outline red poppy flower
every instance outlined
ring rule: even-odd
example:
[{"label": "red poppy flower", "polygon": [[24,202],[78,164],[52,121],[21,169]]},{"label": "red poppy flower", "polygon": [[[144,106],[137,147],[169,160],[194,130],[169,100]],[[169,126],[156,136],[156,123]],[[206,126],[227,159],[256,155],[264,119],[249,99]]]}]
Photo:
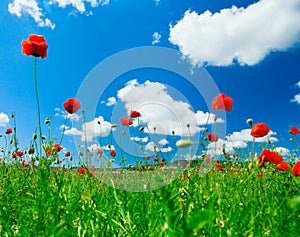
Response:
[{"label": "red poppy flower", "polygon": [[299,161],[297,162],[296,163],[293,168],[292,171],[292,175],[295,176],[300,176],[300,162]]},{"label": "red poppy flower", "polygon": [[7,128],[5,133],[7,134],[11,134],[12,132],[12,128]]},{"label": "red poppy flower", "polygon": [[53,155],[58,152],[62,150],[64,148],[58,144],[56,144],[54,145],[53,146],[49,148],[50,147],[46,147],[45,150],[46,154],[51,155]]},{"label": "red poppy flower", "polygon": [[111,150],[110,153],[111,156],[114,157],[116,156],[116,151],[115,150]]},{"label": "red poppy flower", "polygon": [[300,133],[300,131],[297,127],[293,126],[289,131],[289,133],[295,135]]},{"label": "red poppy flower", "polygon": [[148,162],[150,160],[150,156],[147,156],[146,159]]},{"label": "red poppy flower", "polygon": [[263,174],[258,174],[258,178],[264,178],[266,176]]},{"label": "red poppy flower", "polygon": [[15,154],[14,152],[12,155],[12,158],[16,158],[17,156],[16,152]]},{"label": "red poppy flower", "polygon": [[70,151],[69,151],[65,153],[66,158],[67,157],[71,156],[71,155]]},{"label": "red poppy flower", "polygon": [[37,57],[46,58],[47,51],[48,45],[46,44],[44,36],[32,34],[29,37],[29,39],[25,40],[22,41],[22,53],[29,56],[33,56]]},{"label": "red poppy flower", "polygon": [[159,158],[157,156],[155,159],[154,157],[154,162],[160,161],[159,160]]},{"label": "red poppy flower", "polygon": [[24,153],[21,151],[17,151],[16,153],[18,157],[22,157]]},{"label": "red poppy flower", "polygon": [[126,116],[120,119],[122,125],[126,126],[127,127],[133,124],[133,122]]},{"label": "red poppy flower", "polygon": [[81,105],[79,101],[74,98],[70,98],[70,99],[66,101],[63,105],[65,109],[68,113],[73,114],[75,113],[80,109]]},{"label": "red poppy flower", "polygon": [[264,166],[265,164],[265,162],[269,162],[273,164],[281,164],[279,163],[283,162],[283,157],[277,153],[277,152],[266,149],[265,148],[258,158],[258,163],[259,161],[260,166]]},{"label": "red poppy flower", "polygon": [[251,136],[252,136],[257,138],[266,136],[271,130],[270,129],[266,124],[262,123],[258,123],[254,125],[253,126],[251,130],[251,134],[250,132]]},{"label": "red poppy flower", "polygon": [[217,163],[219,162],[215,163],[215,167],[216,166],[218,170],[223,171],[224,170],[223,166],[219,163]]},{"label": "red poppy flower", "polygon": [[25,167],[29,166],[29,163],[27,164],[24,163],[27,161],[23,160],[22,160],[21,164],[24,168]]},{"label": "red poppy flower", "polygon": [[97,156],[101,157],[103,153],[103,151],[99,149],[98,149],[96,153]]},{"label": "red poppy flower", "polygon": [[287,163],[283,161],[281,163],[276,166],[276,169],[280,171],[290,171],[290,165]]},{"label": "red poppy flower", "polygon": [[208,133],[210,134],[207,134],[206,139],[211,142],[217,142],[219,138],[217,134],[212,133]]},{"label": "red poppy flower", "polygon": [[86,167],[84,167],[78,170],[79,175],[80,174],[85,174],[87,170],[86,171]]},{"label": "red poppy flower", "polygon": [[141,114],[137,111],[131,110],[130,115],[131,118],[136,118],[141,116]]},{"label": "red poppy flower", "polygon": [[212,104],[212,108],[215,110],[225,110],[229,112],[233,111],[232,110],[232,106],[233,100],[232,98],[227,96],[223,93],[221,93],[213,99]]},{"label": "red poppy flower", "polygon": [[160,162],[160,165],[163,166],[164,166],[164,162]]}]

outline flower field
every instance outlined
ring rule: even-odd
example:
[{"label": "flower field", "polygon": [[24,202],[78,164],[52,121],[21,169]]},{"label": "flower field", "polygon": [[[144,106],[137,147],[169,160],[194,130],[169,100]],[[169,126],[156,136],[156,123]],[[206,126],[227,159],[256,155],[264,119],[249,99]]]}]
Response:
[{"label": "flower field", "polygon": [[[32,35],[22,43],[23,54],[34,57],[34,80],[38,119],[38,126],[27,149],[20,149],[17,134],[16,113],[11,114],[14,124],[1,135],[3,143],[1,152],[0,169],[0,236],[214,236],[300,236],[300,162],[294,157],[285,158],[267,143],[260,147],[255,147],[255,140],[267,136],[271,130],[265,123],[254,123],[251,119],[247,120],[253,140],[249,145],[248,153],[237,151],[229,154],[224,148],[222,161],[207,155],[207,144],[214,144],[220,139],[217,133],[208,129],[203,130],[198,142],[188,138],[175,141],[177,149],[183,149],[198,145],[201,149],[201,154],[192,160],[176,160],[168,159],[158,152],[153,156],[138,157],[136,165],[126,166],[126,156],[112,148],[108,151],[96,150],[96,156],[100,159],[106,158],[111,165],[118,156],[122,156],[123,167],[112,168],[112,166],[96,167],[89,158],[90,154],[85,141],[82,162],[75,166],[72,162],[73,156],[69,150],[62,155],[61,151],[65,149],[62,145],[65,129],[59,140],[43,133],[42,126],[50,126],[50,119],[46,119],[43,125],[41,121],[36,70],[36,62],[38,58],[47,58],[47,45],[43,36]],[[221,92],[211,103],[212,110],[232,111],[233,99]],[[129,129],[142,115],[139,111],[131,110],[129,114],[120,119],[120,125],[112,125],[112,129]],[[81,109],[81,102],[72,97],[63,104],[66,114],[65,121]],[[300,131],[297,127],[292,127],[289,132],[296,139]],[[141,133],[146,126],[139,126]],[[248,159],[241,160],[240,156]]]}]

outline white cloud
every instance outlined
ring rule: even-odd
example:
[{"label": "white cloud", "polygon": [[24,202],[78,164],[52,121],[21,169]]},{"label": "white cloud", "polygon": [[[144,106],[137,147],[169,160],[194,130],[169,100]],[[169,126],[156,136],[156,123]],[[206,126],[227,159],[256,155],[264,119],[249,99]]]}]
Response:
[{"label": "white cloud", "polygon": [[145,143],[148,142],[149,138],[150,137],[139,138],[141,137],[131,137],[130,140],[134,140],[133,141]]},{"label": "white cloud", "polygon": [[86,10],[85,2],[90,4],[90,6],[94,8],[99,6],[100,5],[105,5],[109,4],[109,0],[52,0],[48,2],[50,3],[48,4],[55,5],[53,4],[58,4],[59,7],[64,8],[69,5],[73,6],[75,9],[81,13],[86,13],[90,15],[91,14],[90,10],[88,13]]},{"label": "white cloud", "polygon": [[300,88],[300,81],[299,81],[294,85]]},{"label": "white cloud", "polygon": [[4,127],[8,125],[9,121],[9,119],[8,115],[2,112],[0,112],[0,126]]},{"label": "white cloud", "polygon": [[166,152],[170,152],[172,151],[172,147],[161,148],[156,144],[154,142],[150,142],[145,146],[145,150],[147,150],[153,152],[157,152],[159,151],[164,153]]},{"label": "white cloud", "polygon": [[290,154],[290,150],[284,147],[276,147],[275,150],[277,152],[283,156],[286,156]]},{"label": "white cloud", "polygon": [[[175,135],[185,136],[189,136],[189,130],[192,136],[193,135],[200,131],[199,124],[203,124],[200,121],[204,120],[203,115],[205,118],[209,115],[199,111],[195,114],[188,103],[173,98],[168,94],[166,86],[160,83],[147,81],[140,85],[136,79],[135,79],[126,83],[125,87],[121,89],[117,92],[117,96],[125,105],[128,112],[133,109],[139,111],[142,115],[140,121],[147,124],[147,128],[144,129],[145,132],[169,135],[174,131]],[[190,125],[188,130],[187,124]],[[218,122],[222,121],[217,119]]]},{"label": "white cloud", "polygon": [[161,36],[158,32],[154,32],[152,36],[152,45],[158,44],[160,42]]},{"label": "white cloud", "polygon": [[[244,129],[239,132],[234,132],[230,135],[226,136],[226,139],[231,142],[231,141],[233,142],[240,141],[251,142],[253,141],[253,137],[251,135],[251,129]],[[276,135],[276,133],[272,131],[270,131],[266,136],[259,138],[255,138],[255,142],[261,143],[269,141],[274,142],[278,141],[279,140],[271,135]]]},{"label": "white cloud", "polygon": [[99,149],[103,151],[104,150],[115,150],[115,147],[112,145],[101,146],[97,143],[95,143],[93,144],[89,146],[88,145],[88,150],[91,151],[95,151],[99,150]]},{"label": "white cloud", "polygon": [[169,142],[165,139],[163,139],[159,141],[159,144],[163,146],[167,145]]},{"label": "white cloud", "polygon": [[300,94],[296,94],[298,95],[295,95],[293,99],[292,98],[291,102],[295,102],[299,104],[300,104]]},{"label": "white cloud", "polygon": [[[224,146],[226,152],[232,153],[237,148],[246,148],[253,140],[253,138],[250,133],[252,129],[244,129],[238,132],[234,132],[230,135],[226,136],[225,140],[220,138],[217,142],[209,143],[208,148],[207,154],[210,156],[215,155],[219,155],[223,154],[223,148]],[[279,140],[277,138],[272,135],[276,135],[276,133],[271,131],[269,134],[261,138],[255,138],[255,142],[260,143],[269,142],[267,141],[276,142]]]},{"label": "white cloud", "polygon": [[116,104],[116,98],[114,97],[109,97],[107,100],[106,104],[107,106],[111,106]]},{"label": "white cloud", "polygon": [[[99,116],[99,117],[90,122],[86,122],[86,123],[82,125],[82,129],[80,130],[76,128],[72,127],[72,128],[65,131],[66,136],[67,135],[71,135],[80,136],[82,141],[85,141],[85,127],[86,129],[86,138],[87,142],[91,142],[93,139],[94,138],[99,136],[104,137],[109,135],[111,130],[111,123],[103,120],[105,119],[101,116]],[[100,121],[100,125],[99,123]]]},{"label": "white cloud", "polygon": [[209,112],[204,113],[203,111],[197,111],[195,115],[196,116],[197,124],[201,126],[202,125],[218,123],[220,123],[224,122],[224,120],[220,118],[216,118],[216,115],[212,113],[207,113]]},{"label": "white cloud", "polygon": [[49,19],[44,17],[43,9],[38,6],[38,1],[36,0],[14,0],[13,2],[8,4],[8,10],[10,13],[20,17],[24,14],[26,15],[27,14],[31,16],[40,28],[41,27],[49,27],[52,29],[56,28],[55,27],[55,23],[54,25]]},{"label": "white cloud", "polygon": [[246,8],[233,6],[230,8],[223,9],[219,12],[213,13],[209,11],[199,14],[194,11],[186,11],[184,17],[178,22],[174,26],[170,26],[170,34],[169,41],[175,45],[178,45],[181,52],[185,57],[189,58],[193,65],[202,64],[225,66],[231,65],[236,60],[239,64],[253,65],[259,63],[268,54],[272,51],[283,51],[291,47],[299,41],[300,25],[300,0],[262,0],[258,2],[250,5]]}]

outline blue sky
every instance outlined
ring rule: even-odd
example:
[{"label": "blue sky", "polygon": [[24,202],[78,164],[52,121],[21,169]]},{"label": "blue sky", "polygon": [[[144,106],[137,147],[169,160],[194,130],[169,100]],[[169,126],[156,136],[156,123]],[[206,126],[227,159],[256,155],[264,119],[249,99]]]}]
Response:
[{"label": "blue sky", "polygon": [[[150,155],[155,142],[162,149],[170,150],[174,143],[169,135],[171,130],[177,128],[176,120],[184,123],[192,123],[191,131],[196,135],[201,131],[201,121],[206,119],[209,111],[213,113],[220,119],[218,125],[226,124],[226,134],[235,134],[230,138],[221,135],[220,148],[224,142],[232,153],[232,147],[245,147],[245,142],[249,141],[249,127],[245,121],[250,117],[255,122],[265,122],[271,129],[271,141],[285,153],[294,151],[288,131],[292,125],[300,127],[300,79],[299,70],[300,48],[300,0],[262,0],[258,1],[218,0],[185,0],[143,0],[85,0],[5,0],[0,3],[1,18],[0,39],[0,114],[0,133],[4,133],[7,127],[13,126],[13,121],[8,118],[12,111],[16,112],[18,138],[22,148],[26,149],[37,125],[37,115],[33,79],[33,58],[21,54],[21,41],[33,33],[45,36],[48,47],[47,59],[38,59],[37,72],[42,118],[51,117],[53,133],[59,141],[64,114],[62,103],[77,94],[80,87],[93,68],[110,57],[125,50],[146,46],[164,47],[178,51],[178,55],[191,73],[195,73],[203,66],[219,90],[234,99],[233,111],[227,114],[210,111],[210,107],[196,90],[175,73],[157,69],[145,68],[126,72],[117,78],[111,79],[111,84],[106,87],[97,104],[93,117],[87,118],[88,145],[91,146],[99,141],[99,129],[96,124],[99,120],[103,126],[101,130],[103,145],[108,144],[110,140],[110,124],[119,123],[119,117],[124,116],[132,109],[138,108],[143,112],[141,121],[147,123],[150,129],[156,126],[161,128],[155,140],[151,131],[139,134],[137,127],[126,130],[127,134],[139,135],[144,138],[143,144]],[[82,142],[82,117],[80,112],[71,119],[76,124],[74,128],[69,120],[62,146],[76,154],[74,143]],[[141,106],[154,97],[157,103],[164,104],[165,108],[171,108],[176,115],[174,118],[160,106]],[[100,75],[95,88],[103,86]],[[184,124],[182,135],[186,135],[186,128]],[[83,103],[83,109],[89,107]],[[45,125],[42,131],[48,131]],[[114,137],[118,140],[116,130]]]}]

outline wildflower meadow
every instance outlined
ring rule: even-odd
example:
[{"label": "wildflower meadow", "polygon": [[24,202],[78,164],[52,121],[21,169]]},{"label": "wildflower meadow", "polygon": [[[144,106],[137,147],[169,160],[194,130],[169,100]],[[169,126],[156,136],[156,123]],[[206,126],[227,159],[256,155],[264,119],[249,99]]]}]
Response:
[{"label": "wildflower meadow", "polygon": [[[0,236],[180,236],[284,236],[295,237],[300,235],[300,163],[295,156],[284,157],[277,152],[274,145],[266,142],[257,147],[255,141],[268,135],[271,130],[264,122],[255,123],[251,118],[246,121],[251,130],[252,140],[244,150],[237,149],[228,152],[224,146],[221,154],[215,156],[208,153],[208,146],[213,147],[218,142],[220,134],[216,132],[214,124],[199,131],[198,141],[190,136],[179,138],[173,131],[176,149],[187,152],[186,157],[167,156],[159,149],[154,149],[153,155],[146,155],[141,134],[149,128],[142,121],[143,114],[136,108],[118,119],[118,123],[111,125],[111,131],[119,131],[121,138],[124,134],[133,133],[140,135],[140,139],[130,141],[138,152],[131,157],[135,162],[128,163],[129,158],[121,144],[117,147],[112,138],[106,145],[107,149],[90,150],[87,146],[87,137],[82,141],[81,148],[77,153],[68,150],[61,144],[65,138],[65,126],[58,138],[51,135],[51,118],[42,119],[39,99],[37,61],[47,63],[47,53],[48,47],[45,37],[33,34],[21,43],[23,55],[33,58],[34,95],[36,100],[38,123],[29,144],[19,144],[18,132],[18,111],[10,113],[14,125],[9,127],[1,134],[0,183]],[[213,110],[231,113],[235,99],[224,93],[216,94],[210,105]],[[84,117],[86,112],[81,103],[75,96],[61,103],[65,112],[65,125],[70,117],[80,113]],[[295,145],[299,147],[298,139],[299,129],[294,126],[289,131]],[[103,145],[99,134],[99,148]],[[184,125],[189,131],[189,124]]]}]

